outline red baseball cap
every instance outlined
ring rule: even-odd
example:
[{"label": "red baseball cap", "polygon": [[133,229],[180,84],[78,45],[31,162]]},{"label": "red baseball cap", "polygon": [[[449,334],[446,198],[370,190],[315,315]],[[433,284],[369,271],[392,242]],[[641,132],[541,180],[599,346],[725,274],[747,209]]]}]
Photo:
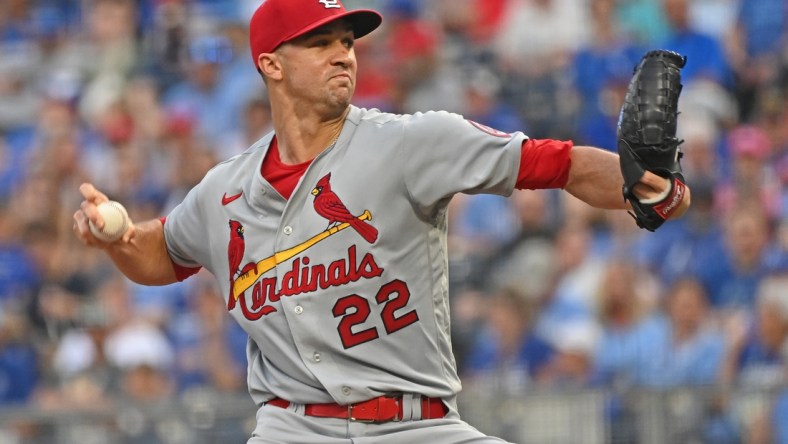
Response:
[{"label": "red baseball cap", "polygon": [[376,11],[368,9],[346,10],[340,0],[266,0],[257,8],[250,21],[250,44],[253,61],[256,67],[259,54],[272,52],[283,43],[295,38],[332,21],[342,18],[347,18],[352,24],[355,38],[359,38],[373,31],[382,23],[382,15]]}]

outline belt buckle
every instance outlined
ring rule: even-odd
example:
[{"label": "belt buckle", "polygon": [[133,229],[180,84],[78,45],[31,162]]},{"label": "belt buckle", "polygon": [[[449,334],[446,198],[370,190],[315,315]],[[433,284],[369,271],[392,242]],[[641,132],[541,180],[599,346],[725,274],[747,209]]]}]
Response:
[{"label": "belt buckle", "polygon": [[[392,421],[399,421],[399,400],[396,398],[382,396],[370,400],[348,405],[348,417],[351,421],[363,423],[380,423]],[[362,416],[360,419],[358,416]]]},{"label": "belt buckle", "polygon": [[373,423],[374,421],[375,420],[369,419],[360,419],[356,418],[353,412],[357,404],[349,404],[347,407],[347,416],[350,421],[364,423]]}]

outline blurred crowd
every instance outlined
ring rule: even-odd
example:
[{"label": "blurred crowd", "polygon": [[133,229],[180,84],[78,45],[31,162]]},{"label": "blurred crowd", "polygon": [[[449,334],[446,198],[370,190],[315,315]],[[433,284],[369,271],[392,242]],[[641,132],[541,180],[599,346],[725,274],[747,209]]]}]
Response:
[{"label": "blurred crowd", "polygon": [[[445,109],[506,132],[522,131],[534,138],[555,138],[615,151],[617,117],[633,67],[647,49],[665,48],[687,55],[678,132],[684,143],[682,164],[694,198],[690,213],[652,233],[639,230],[627,213],[595,210],[559,190],[517,192],[510,198],[459,195],[450,206],[450,256],[454,338],[458,366],[465,383],[520,389],[559,390],[593,387],[667,389],[686,386],[744,387],[775,392],[775,402],[748,423],[724,419],[733,406],[721,396],[707,431],[717,442],[788,442],[788,390],[781,395],[788,372],[788,133],[788,3],[781,0],[345,0],[347,8],[372,7],[384,12],[384,26],[355,45],[360,71],[354,104],[397,113]],[[194,389],[236,393],[245,391],[245,335],[230,320],[212,277],[203,272],[177,285],[144,288],[121,277],[101,252],[82,247],[71,232],[71,218],[81,199],[77,186],[87,180],[126,206],[135,221],[166,215],[214,164],[243,151],[272,128],[265,89],[249,57],[246,23],[260,0],[3,0],[0,4],[0,404],[37,406],[43,409],[105,409],[117,394],[142,402],[177,396]]]}]

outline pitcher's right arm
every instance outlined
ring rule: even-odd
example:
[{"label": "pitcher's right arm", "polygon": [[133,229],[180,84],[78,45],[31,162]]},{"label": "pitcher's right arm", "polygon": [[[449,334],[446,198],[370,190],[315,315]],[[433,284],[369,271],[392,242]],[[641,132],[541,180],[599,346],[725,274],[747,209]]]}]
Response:
[{"label": "pitcher's right arm", "polygon": [[94,237],[89,228],[89,220],[96,224],[101,224],[100,216],[97,210],[97,205],[108,200],[107,196],[100,192],[91,183],[84,183],[79,187],[84,199],[73,217],[75,222],[73,227],[76,235],[85,245],[101,249],[108,255],[119,270],[127,277],[134,282],[145,285],[165,285],[177,282],[178,279],[166,246],[162,221],[156,219],[147,221],[137,224],[131,223],[127,231],[120,240],[110,243],[103,242]]}]

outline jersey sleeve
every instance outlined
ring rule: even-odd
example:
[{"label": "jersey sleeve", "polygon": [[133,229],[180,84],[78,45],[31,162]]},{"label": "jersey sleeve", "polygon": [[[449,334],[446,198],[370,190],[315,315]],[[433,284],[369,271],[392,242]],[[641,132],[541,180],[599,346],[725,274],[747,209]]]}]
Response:
[{"label": "jersey sleeve", "polygon": [[522,143],[527,137],[521,133],[507,134],[466,119],[460,115],[442,112],[415,113],[403,126],[402,147],[405,182],[412,201],[425,214],[430,214],[438,204],[447,202],[456,193],[478,194],[485,193],[508,196],[514,189],[518,176]]},{"label": "jersey sleeve", "polygon": [[177,266],[193,269],[206,265],[201,259],[204,255],[205,237],[204,219],[199,201],[200,188],[202,184],[198,184],[187,194],[186,198],[167,215],[164,227],[164,235],[167,248],[173,263]]},{"label": "jersey sleeve", "polygon": [[516,187],[520,189],[535,189],[564,188],[568,181],[571,164],[570,152],[573,146],[573,142],[548,139],[529,139],[523,142],[519,171]]},{"label": "jersey sleeve", "polygon": [[[172,265],[176,275],[177,281],[182,281],[195,274],[200,271],[202,267],[187,267],[177,264],[170,256],[170,261]],[[165,225],[166,221],[166,217],[160,217],[159,220],[162,225]]]}]

